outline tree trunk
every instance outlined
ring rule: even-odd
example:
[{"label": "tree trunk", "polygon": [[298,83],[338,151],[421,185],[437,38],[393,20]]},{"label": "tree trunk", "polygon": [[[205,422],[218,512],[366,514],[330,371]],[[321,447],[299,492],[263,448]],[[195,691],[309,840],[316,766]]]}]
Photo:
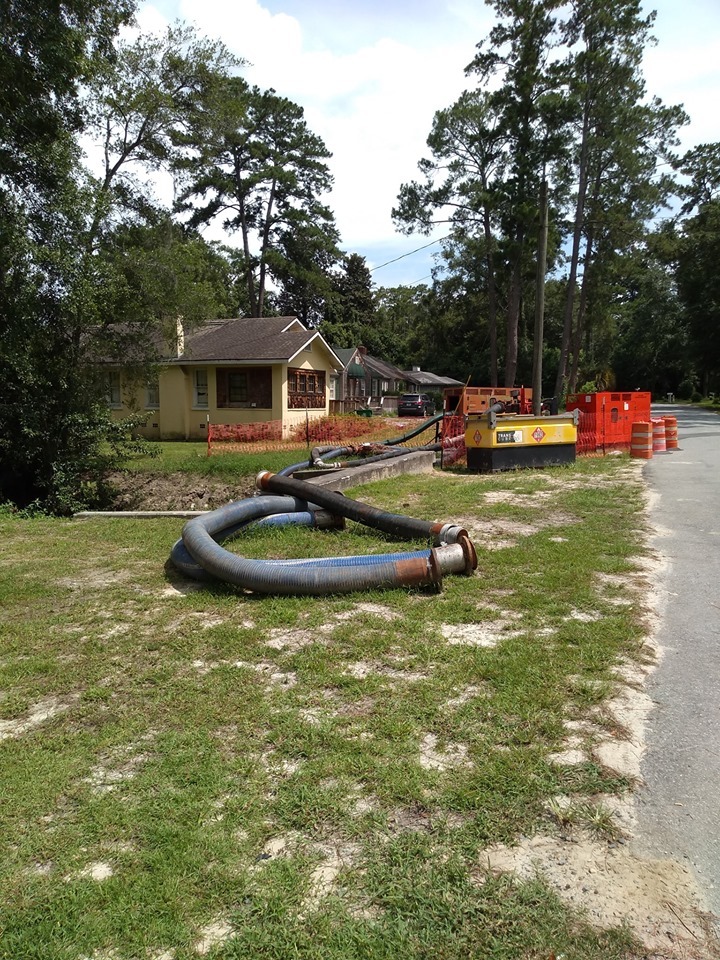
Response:
[{"label": "tree trunk", "polygon": [[559,399],[562,395],[564,389],[571,338],[577,280],[577,272],[582,233],[588,177],[588,149],[589,127],[589,98],[586,94],[583,117],[583,124],[579,172],[579,181],[570,266],[567,288],[563,330],[559,362],[555,387],[555,396]]},{"label": "tree trunk", "polygon": [[505,387],[514,387],[517,367],[518,349],[518,335],[521,295],[522,271],[522,253],[524,238],[522,227],[518,227],[515,240],[516,251],[512,274],[507,314],[506,337]]},{"label": "tree trunk", "polygon": [[579,361],[585,325],[589,280],[591,269],[594,238],[594,228],[591,227],[588,232],[583,279],[581,289],[576,324],[572,339],[572,365],[568,385],[568,391],[572,393],[576,392],[579,367]]},{"label": "tree trunk", "polygon": [[249,239],[249,225],[247,221],[245,202],[245,193],[239,157],[236,155],[234,159],[235,165],[234,174],[236,193],[239,205],[242,240],[245,263],[245,279],[251,316],[257,316],[257,305],[253,275]]},{"label": "tree trunk", "polygon": [[498,385],[497,327],[497,296],[493,247],[494,239],[492,234],[489,209],[485,205],[483,213],[484,232],[487,252],[486,257],[488,276],[487,286],[488,298],[488,322],[490,358],[490,386],[494,387]]},{"label": "tree trunk", "polygon": [[265,291],[266,273],[266,256],[269,240],[269,236],[273,206],[277,180],[273,179],[268,200],[266,214],[263,229],[260,262],[258,300],[258,311],[257,316],[262,318],[263,312]]}]

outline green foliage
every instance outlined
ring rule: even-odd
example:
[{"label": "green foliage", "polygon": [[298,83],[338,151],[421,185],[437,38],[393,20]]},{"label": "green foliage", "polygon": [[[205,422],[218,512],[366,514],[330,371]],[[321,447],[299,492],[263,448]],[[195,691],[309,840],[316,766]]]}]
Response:
[{"label": "green foliage", "polygon": [[[648,97],[641,69],[643,51],[651,39],[652,16],[644,16],[635,0],[582,0],[567,7],[553,0],[497,0],[495,25],[481,42],[467,73],[479,81],[448,108],[437,112],[427,142],[432,157],[420,160],[421,179],[402,185],[393,215],[400,229],[427,232],[437,223],[451,223],[443,268],[433,276],[438,330],[427,337],[437,352],[447,342],[457,364],[472,357],[482,382],[497,383],[499,366],[504,362],[506,383],[529,381],[535,289],[539,183],[545,175],[551,182],[549,260],[556,277],[546,283],[546,323],[544,353],[558,394],[611,365],[615,351],[622,366],[631,368],[633,352],[642,341],[637,368],[622,371],[629,378],[672,383],[685,365],[684,331],[670,274],[672,259],[649,255],[660,263],[639,294],[623,285],[647,236],[648,226],[676,187],[664,168],[675,162],[676,129],[687,120],[682,110]],[[687,198],[708,196],[720,165],[709,144],[687,156],[684,173],[692,179]],[[661,335],[652,344],[647,326],[651,305],[663,314]],[[566,276],[558,276],[565,250],[569,251]]]},{"label": "green foliage", "polygon": [[320,327],[321,333],[330,344],[342,348],[349,348],[364,344],[370,354],[387,359],[383,339],[387,333],[377,322],[371,275],[362,256],[354,253],[344,256],[340,270],[335,273],[332,279],[332,293],[328,300],[324,318]]},{"label": "green foliage", "polygon": [[[24,62],[17,52],[22,46],[0,49],[0,71],[43,78],[59,92],[36,106],[43,116],[53,112],[54,122],[30,138],[27,129],[6,126],[6,155],[0,173],[0,291],[3,303],[0,372],[5,387],[0,408],[0,497],[24,506],[34,502],[61,514],[101,498],[103,473],[127,454],[132,422],[121,424],[110,419],[99,362],[114,359],[132,363],[140,372],[156,355],[164,323],[185,313],[194,321],[219,308],[228,291],[224,260],[198,237],[171,225],[127,171],[131,162],[153,168],[167,160],[184,113],[196,109],[199,92],[210,74],[227,61],[220,45],[194,44],[188,31],[170,32],[164,41],[147,40],[112,52],[109,40],[130,11],[122,3],[94,5],[95,14],[79,3],[43,15],[48,37],[60,38],[67,62],[38,35],[28,39]],[[84,172],[74,136],[83,121],[103,131],[105,174],[99,181]],[[78,91],[81,80],[89,85],[91,109],[83,110]],[[33,16],[40,19],[36,4],[28,4]]]},{"label": "green foliage", "polygon": [[[336,243],[338,237],[332,213],[319,199],[330,187],[332,179],[326,162],[331,156],[322,140],[309,130],[301,107],[273,91],[248,86],[240,77],[225,77],[217,84],[203,111],[192,118],[190,129],[184,139],[186,154],[176,157],[175,168],[182,185],[177,208],[190,214],[189,223],[194,226],[220,219],[225,231],[239,234],[242,248],[244,279],[251,315],[263,316],[268,277],[289,282],[288,295],[308,298],[313,276],[318,273],[320,287],[323,282],[323,258],[337,256]],[[310,247],[295,268],[295,258],[302,242],[310,241]]]},{"label": "green foliage", "polygon": [[685,221],[683,225],[677,264],[677,282],[681,300],[686,314],[691,341],[692,354],[705,391],[717,388],[720,381],[720,280],[717,267],[720,250],[720,198],[701,203],[696,214]]}]

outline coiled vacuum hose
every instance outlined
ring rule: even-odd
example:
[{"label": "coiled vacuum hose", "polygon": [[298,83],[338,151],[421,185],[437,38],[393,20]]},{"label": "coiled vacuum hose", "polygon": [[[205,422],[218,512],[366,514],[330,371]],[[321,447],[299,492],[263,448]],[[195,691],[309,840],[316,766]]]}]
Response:
[{"label": "coiled vacuum hose", "polygon": [[[276,495],[259,496],[232,503],[185,523],[181,539],[172,547],[171,560],[180,571],[196,579],[212,577],[261,593],[322,595],[401,586],[441,586],[444,573],[472,573],[477,564],[475,551],[466,531],[457,525],[433,523],[389,513],[305,482],[265,472],[258,476],[257,486]],[[434,545],[428,550],[393,554],[284,561],[267,561],[250,559],[228,552],[219,544],[251,522],[277,515],[305,514],[303,521],[317,525],[337,525],[345,517],[405,539],[427,538]]]}]

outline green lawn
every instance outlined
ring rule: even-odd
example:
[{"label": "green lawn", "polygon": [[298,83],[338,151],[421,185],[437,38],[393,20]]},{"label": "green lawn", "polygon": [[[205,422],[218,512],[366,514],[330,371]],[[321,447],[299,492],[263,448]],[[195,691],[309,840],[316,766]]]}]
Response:
[{"label": "green lawn", "polygon": [[[398,479],[355,490],[354,496],[407,515],[468,524],[479,550],[475,577],[447,577],[443,594],[397,590],[339,597],[260,598],[229,587],[187,585],[164,566],[180,527],[174,520],[58,520],[0,515],[4,554],[0,599],[0,739],[1,762],[0,957],[16,960],[189,960],[194,957],[445,960],[563,956],[606,960],[637,955],[624,928],[599,933],[570,911],[538,880],[522,883],[486,872],[482,851],[491,844],[561,829],[552,800],[562,794],[581,820],[602,793],[623,792],[629,784],[591,760],[568,767],[550,760],[567,737],[566,721],[587,718],[618,683],[613,666],[643,656],[642,610],[630,583],[638,574],[644,524],[638,475],[625,457],[582,461],[573,469],[484,477],[455,473]],[[351,523],[345,533],[297,530],[248,534],[235,548],[253,556],[316,556],[396,549],[402,545]],[[169,470],[186,469],[202,445],[180,444]],[[611,819],[593,816],[597,828],[613,834]]]},{"label": "green lawn", "polygon": [[295,449],[252,453],[225,452],[221,450],[208,457],[206,442],[180,442],[164,441],[147,444],[151,455],[132,458],[126,463],[125,470],[162,475],[177,472],[216,477],[220,479],[232,480],[240,476],[253,476],[262,470],[277,471],[290,464],[309,459],[309,449],[302,445]]}]

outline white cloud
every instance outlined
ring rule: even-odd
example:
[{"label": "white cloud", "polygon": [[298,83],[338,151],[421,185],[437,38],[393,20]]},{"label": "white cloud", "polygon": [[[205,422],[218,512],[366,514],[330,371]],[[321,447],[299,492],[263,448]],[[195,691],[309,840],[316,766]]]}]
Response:
[{"label": "white cloud", "polygon": [[[192,23],[208,37],[219,37],[235,53],[249,62],[242,72],[247,80],[263,88],[271,87],[303,106],[310,129],[323,138],[333,155],[330,165],[336,182],[327,202],[335,212],[345,248],[365,254],[371,264],[373,249],[387,260],[425,242],[396,234],[389,216],[401,183],[415,178],[435,111],[452,103],[471,82],[462,72],[474,55],[476,44],[492,27],[492,10],[473,0],[447,0],[432,8],[433,19],[426,22],[389,3],[376,36],[370,12],[356,38],[342,28],[343,9],[332,12],[318,0],[293,8],[305,10],[311,34],[298,17],[266,9],[260,0],[177,0],[177,17]],[[682,133],[684,146],[718,139],[715,101],[720,85],[720,41],[720,13],[715,10],[715,0],[686,0],[679,15],[674,0],[657,0],[658,16],[654,32],[662,42],[647,52],[645,67],[648,92],[659,96],[667,103],[684,102],[693,124]],[[144,30],[160,31],[167,22],[150,2],[142,6],[138,19]],[[417,265],[411,257],[401,263],[410,283],[418,273]],[[264,0],[278,8],[281,0]]]},{"label": "white cloud", "polygon": [[[469,31],[458,43],[434,46],[430,38],[425,48],[408,45],[386,36],[346,53],[336,53],[305,37],[298,19],[283,13],[273,14],[254,0],[237,0],[230,6],[223,0],[181,0],[177,14],[210,37],[219,36],[233,52],[249,61],[241,73],[250,82],[264,88],[271,87],[302,105],[310,128],[321,137],[334,155],[330,163],[335,183],[329,202],[336,215],[343,240],[349,250],[392,240],[408,245],[394,231],[390,215],[401,183],[415,177],[417,161],[426,153],[425,142],[435,110],[452,102],[466,86],[463,68],[473,56],[476,35]],[[139,18],[142,28],[160,29],[158,12],[149,4],[143,7]],[[478,21],[477,12],[468,5],[458,4],[455,12],[465,23]]]}]

